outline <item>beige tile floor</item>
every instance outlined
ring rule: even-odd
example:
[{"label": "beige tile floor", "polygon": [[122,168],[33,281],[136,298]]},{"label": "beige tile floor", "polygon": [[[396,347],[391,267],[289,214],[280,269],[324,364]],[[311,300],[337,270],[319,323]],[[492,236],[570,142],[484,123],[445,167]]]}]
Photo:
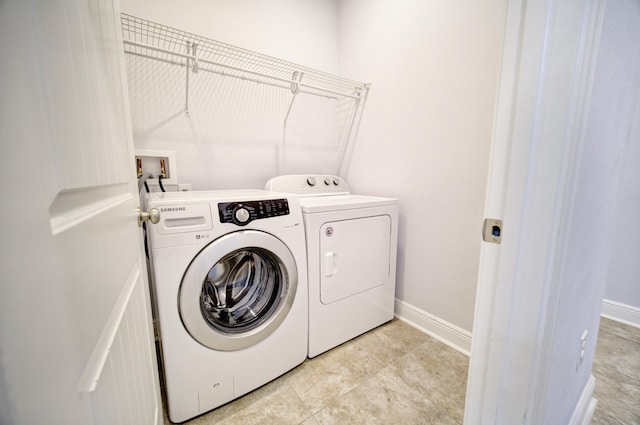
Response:
[{"label": "beige tile floor", "polygon": [[[468,361],[466,356],[398,320],[395,320],[313,359],[309,359],[287,374],[247,395],[186,423],[190,425],[241,425],[266,424],[270,425],[389,424],[462,424]],[[602,319],[593,374],[596,378],[595,396],[599,401],[593,421],[593,425],[640,425],[640,329]],[[165,425],[170,423],[165,416]]]},{"label": "beige tile floor", "polygon": [[640,329],[602,318],[600,326],[593,370],[593,374],[596,380],[594,395],[598,402],[592,423],[594,425],[640,425]]},{"label": "beige tile floor", "polygon": [[[258,424],[281,425],[378,424],[462,424],[468,357],[398,320],[393,321],[304,363],[278,379],[249,394],[186,423],[190,425],[247,425]],[[165,424],[170,423],[165,416]]]}]

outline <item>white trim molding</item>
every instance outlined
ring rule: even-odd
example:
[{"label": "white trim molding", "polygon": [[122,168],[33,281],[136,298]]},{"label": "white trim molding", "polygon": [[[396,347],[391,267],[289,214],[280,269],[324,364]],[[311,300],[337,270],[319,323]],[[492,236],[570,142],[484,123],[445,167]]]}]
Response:
[{"label": "white trim molding", "polygon": [[570,420],[568,425],[588,425],[591,423],[598,400],[592,397],[595,386],[595,379],[592,374],[587,382]]},{"label": "white trim molding", "polygon": [[640,328],[640,308],[605,299],[603,300],[601,316],[615,321],[639,328]]},{"label": "white trim molding", "polygon": [[395,314],[398,319],[403,321],[456,350],[468,356],[470,355],[471,343],[471,332],[470,332],[410,304],[396,298],[395,303]]}]

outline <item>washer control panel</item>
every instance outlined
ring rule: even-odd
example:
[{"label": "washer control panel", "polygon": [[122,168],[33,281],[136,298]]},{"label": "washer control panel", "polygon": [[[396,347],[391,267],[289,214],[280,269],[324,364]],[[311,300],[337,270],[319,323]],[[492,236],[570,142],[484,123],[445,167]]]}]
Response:
[{"label": "washer control panel", "polygon": [[271,200],[265,200],[238,202],[218,203],[219,218],[221,223],[232,223],[241,226],[243,226],[254,220],[259,219],[275,217],[289,214],[290,213],[287,199],[273,199]]}]

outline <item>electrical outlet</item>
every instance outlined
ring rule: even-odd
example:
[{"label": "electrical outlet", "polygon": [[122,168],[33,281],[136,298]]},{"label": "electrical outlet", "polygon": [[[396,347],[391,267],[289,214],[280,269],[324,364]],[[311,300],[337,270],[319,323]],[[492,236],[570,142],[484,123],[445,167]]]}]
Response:
[{"label": "electrical outlet", "polygon": [[158,176],[163,175],[163,184],[168,185],[177,185],[178,180],[177,175],[177,169],[176,165],[175,152],[171,151],[147,150],[135,150],[136,170],[138,176],[146,172],[153,174],[154,178],[147,180],[148,183],[158,185]]},{"label": "electrical outlet", "polygon": [[585,329],[582,334],[580,339],[579,356],[578,361],[576,366],[576,370],[582,365],[584,358],[587,345],[587,342],[588,330]]}]

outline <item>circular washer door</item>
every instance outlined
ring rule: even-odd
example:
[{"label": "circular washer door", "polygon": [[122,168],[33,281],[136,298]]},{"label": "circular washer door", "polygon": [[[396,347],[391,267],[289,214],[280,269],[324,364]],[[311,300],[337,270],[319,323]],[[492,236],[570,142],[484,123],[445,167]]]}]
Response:
[{"label": "circular washer door", "polygon": [[181,283],[178,302],[181,319],[189,334],[201,344],[213,349],[225,351],[239,350],[257,344],[274,332],[286,317],[293,303],[298,282],[297,269],[294,257],[288,248],[281,240],[267,233],[253,230],[246,230],[228,234],[215,240],[200,251],[189,266]]}]

